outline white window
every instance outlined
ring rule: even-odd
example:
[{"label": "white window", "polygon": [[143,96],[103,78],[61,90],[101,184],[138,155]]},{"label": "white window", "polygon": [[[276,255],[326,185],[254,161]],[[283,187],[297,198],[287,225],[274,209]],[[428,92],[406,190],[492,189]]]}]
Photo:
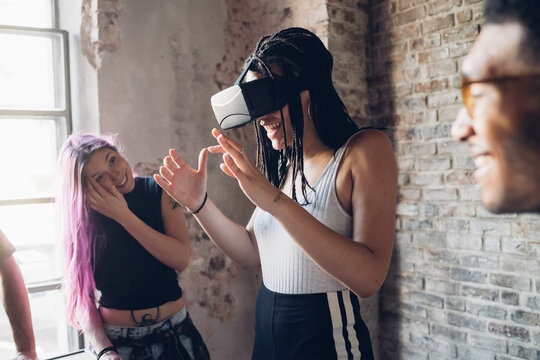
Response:
[{"label": "white window", "polygon": [[[67,33],[56,27],[54,0],[0,0],[0,228],[17,249],[15,256],[23,274],[29,292],[38,356],[45,358],[77,349],[81,346],[81,341],[75,332],[67,326],[65,319],[65,307],[62,294],[59,289],[61,273],[61,255],[58,218],[53,201],[55,186],[53,181],[58,150],[71,129],[68,50]],[[15,354],[9,322],[4,310],[0,308],[0,359],[6,359]]]}]

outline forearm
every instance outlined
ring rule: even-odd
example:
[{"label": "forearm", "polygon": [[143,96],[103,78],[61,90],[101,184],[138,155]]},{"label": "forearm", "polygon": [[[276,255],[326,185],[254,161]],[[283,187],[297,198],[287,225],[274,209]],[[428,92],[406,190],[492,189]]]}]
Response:
[{"label": "forearm", "polygon": [[282,196],[271,212],[288,233],[312,260],[332,276],[361,297],[369,297],[379,289],[386,275],[387,268],[382,254],[378,254],[365,245],[337,233],[320,222],[303,208],[287,196]]},{"label": "forearm", "polygon": [[245,268],[252,268],[257,267],[260,263],[257,247],[246,228],[232,221],[221,212],[209,198],[204,207],[195,217],[203,229],[210,238],[217,246],[237,263]]},{"label": "forearm", "polygon": [[101,316],[97,308],[94,307],[90,309],[89,321],[83,331],[85,335],[93,346],[94,350],[98,353],[104,348],[113,346],[111,341],[106,334]]},{"label": "forearm", "polygon": [[130,212],[126,217],[118,221],[145,249],[161,262],[170,267],[175,269],[180,272],[186,268],[189,262],[190,252],[189,241],[181,242],[165,234],[159,232],[150,227],[135,215]]},{"label": "forearm", "polygon": [[17,351],[23,353],[28,357],[32,358],[36,358],[35,342],[28,296],[21,272],[13,257],[10,257],[1,264],[0,270],[2,277],[2,282],[4,298],[4,306],[10,322]]}]

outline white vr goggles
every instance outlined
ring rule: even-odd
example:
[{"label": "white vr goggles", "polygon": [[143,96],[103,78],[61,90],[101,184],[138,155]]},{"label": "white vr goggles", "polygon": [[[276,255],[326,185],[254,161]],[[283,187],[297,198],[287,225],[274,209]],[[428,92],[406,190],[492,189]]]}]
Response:
[{"label": "white vr goggles", "polygon": [[308,88],[300,85],[297,81],[289,81],[277,76],[273,78],[267,77],[260,79],[243,83],[242,82],[253,60],[250,60],[238,78],[233,86],[219,92],[211,97],[211,105],[217,120],[221,128],[225,130],[242,126],[264,115],[268,114],[281,108],[287,103],[287,96],[293,93],[297,93]]}]

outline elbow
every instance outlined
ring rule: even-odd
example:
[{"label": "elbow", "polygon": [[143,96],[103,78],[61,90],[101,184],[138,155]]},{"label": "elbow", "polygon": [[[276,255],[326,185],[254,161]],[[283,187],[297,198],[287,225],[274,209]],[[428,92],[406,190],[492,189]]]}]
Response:
[{"label": "elbow", "polygon": [[353,288],[350,289],[359,297],[362,298],[368,298],[376,294],[380,289],[382,287],[383,281],[375,280],[367,284],[359,284]]},{"label": "elbow", "polygon": [[175,269],[177,273],[181,273],[186,269],[189,264],[189,262],[183,262],[178,264],[173,268]]},{"label": "elbow", "polygon": [[190,262],[191,256],[191,249],[188,245],[178,260],[174,267],[175,270],[180,273],[184,271],[188,266]]},{"label": "elbow", "polygon": [[364,299],[372,296],[379,290],[377,289],[360,289],[352,291],[359,297]]}]

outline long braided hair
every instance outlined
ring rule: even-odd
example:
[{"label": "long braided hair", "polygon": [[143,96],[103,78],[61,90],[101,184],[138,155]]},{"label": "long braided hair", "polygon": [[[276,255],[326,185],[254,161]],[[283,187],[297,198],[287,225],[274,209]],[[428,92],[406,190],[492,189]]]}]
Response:
[{"label": "long braided hair", "polygon": [[[297,81],[305,84],[310,96],[310,104],[307,115],[313,120],[318,136],[326,146],[335,150],[342,146],[350,136],[359,130],[358,126],[353,122],[335,89],[332,80],[333,58],[320,39],[313,33],[306,29],[293,27],[262,37],[250,58],[251,63],[249,70],[274,78],[279,75],[273,73],[269,68],[273,65],[278,66],[281,71],[280,77],[286,80]],[[310,187],[304,175],[303,152],[303,140],[304,118],[300,93],[287,94],[287,100],[292,130],[292,144],[285,144],[284,150],[274,150],[270,141],[265,135],[265,131],[258,121],[255,125],[257,140],[257,164],[260,170],[274,186],[281,188],[284,182],[288,167],[292,165],[292,198],[297,202],[296,191],[296,182],[297,176],[301,176],[302,192],[304,199],[306,198],[306,188]],[[283,113],[280,109],[285,140],[286,138]]]}]

